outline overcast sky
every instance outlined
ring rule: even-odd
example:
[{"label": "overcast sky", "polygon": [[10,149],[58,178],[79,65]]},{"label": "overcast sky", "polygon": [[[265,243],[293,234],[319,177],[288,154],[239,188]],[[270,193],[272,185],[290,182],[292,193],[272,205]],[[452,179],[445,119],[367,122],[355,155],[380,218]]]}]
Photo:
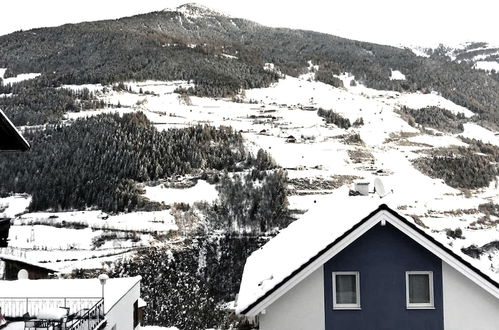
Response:
[{"label": "overcast sky", "polygon": [[[496,0],[451,1],[447,0],[321,0],[287,0],[199,0],[195,2],[235,17],[243,17],[265,25],[305,29],[328,33],[348,38],[386,44],[421,45],[454,44],[466,41],[486,41],[499,46],[499,5]],[[96,0],[73,1],[69,0],[7,0],[0,5],[0,35],[19,30],[99,19],[116,18],[168,8],[173,8],[189,1],[165,0],[124,0],[120,1]]]}]

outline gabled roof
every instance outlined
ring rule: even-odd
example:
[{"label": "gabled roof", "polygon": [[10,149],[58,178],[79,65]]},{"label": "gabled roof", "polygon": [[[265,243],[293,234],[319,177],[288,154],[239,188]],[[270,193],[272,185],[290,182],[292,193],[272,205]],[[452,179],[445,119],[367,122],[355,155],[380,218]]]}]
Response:
[{"label": "gabled roof", "polygon": [[4,111],[0,110],[0,151],[25,151],[29,150],[30,146],[28,142],[24,138],[12,123],[3,112]]},{"label": "gabled roof", "polygon": [[38,262],[32,261],[27,259],[6,254],[0,254],[0,260],[14,262],[36,268],[49,273],[55,273],[59,271],[48,266]]},{"label": "gabled roof", "polygon": [[[434,238],[410,220],[396,212],[385,204],[377,205],[376,209],[366,216],[359,216],[364,208],[361,200],[357,200],[357,204],[343,205],[343,209],[349,209],[348,214],[340,212],[338,216],[329,213],[326,225],[319,225],[318,214],[313,214],[303,221],[295,222],[260,249],[256,251],[249,257],[245,266],[242,282],[237,302],[236,313],[251,316],[257,315],[276,300],[375,225],[381,222],[388,222],[484,289],[499,299],[499,284],[493,275],[472,265],[470,258],[459,252],[454,251]],[[306,245],[300,246],[299,242],[293,241],[297,236],[306,241]],[[368,201],[364,200],[367,205],[373,205]],[[300,235],[289,235],[294,232]]]}]

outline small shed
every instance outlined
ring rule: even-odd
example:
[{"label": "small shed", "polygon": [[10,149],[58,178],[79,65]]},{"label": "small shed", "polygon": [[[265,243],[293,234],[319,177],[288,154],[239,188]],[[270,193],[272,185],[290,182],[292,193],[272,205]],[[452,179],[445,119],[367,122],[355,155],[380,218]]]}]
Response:
[{"label": "small shed", "polygon": [[367,196],[369,193],[369,182],[365,181],[358,181],[354,183],[354,190],[363,196]]}]

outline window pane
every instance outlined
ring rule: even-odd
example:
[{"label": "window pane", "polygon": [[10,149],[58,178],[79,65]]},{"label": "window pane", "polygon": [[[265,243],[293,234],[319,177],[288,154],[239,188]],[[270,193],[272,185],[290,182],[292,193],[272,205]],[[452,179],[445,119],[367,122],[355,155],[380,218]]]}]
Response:
[{"label": "window pane", "polygon": [[336,304],[357,304],[356,280],[356,276],[352,274],[353,275],[336,275]]},{"label": "window pane", "polygon": [[430,283],[428,274],[409,274],[409,303],[430,303]]}]

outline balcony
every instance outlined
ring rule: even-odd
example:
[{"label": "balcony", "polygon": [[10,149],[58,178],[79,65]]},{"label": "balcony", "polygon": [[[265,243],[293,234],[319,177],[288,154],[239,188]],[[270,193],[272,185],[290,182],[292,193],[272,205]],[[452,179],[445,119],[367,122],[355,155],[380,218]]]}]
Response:
[{"label": "balcony", "polygon": [[71,330],[95,330],[101,328],[105,323],[104,299],[100,298],[62,298],[50,298],[36,297],[18,298],[0,297],[0,310],[6,319],[24,321],[26,330],[54,330],[58,329]]}]

